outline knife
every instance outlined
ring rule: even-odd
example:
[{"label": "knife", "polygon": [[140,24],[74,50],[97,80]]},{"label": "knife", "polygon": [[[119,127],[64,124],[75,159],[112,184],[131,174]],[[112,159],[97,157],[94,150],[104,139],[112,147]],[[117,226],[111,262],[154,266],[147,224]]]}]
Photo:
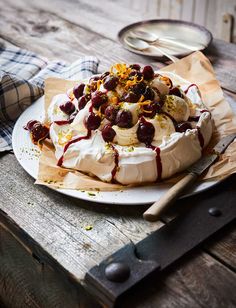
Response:
[{"label": "knife", "polygon": [[145,220],[153,222],[159,219],[161,214],[181,195],[184,191],[191,187],[191,186],[203,172],[207,170],[219,157],[233,141],[236,137],[236,133],[225,137],[220,140],[213,149],[211,154],[206,155],[201,158],[195,163],[187,169],[188,174],[173,186],[157,201],[149,208],[143,213],[143,217]]}]

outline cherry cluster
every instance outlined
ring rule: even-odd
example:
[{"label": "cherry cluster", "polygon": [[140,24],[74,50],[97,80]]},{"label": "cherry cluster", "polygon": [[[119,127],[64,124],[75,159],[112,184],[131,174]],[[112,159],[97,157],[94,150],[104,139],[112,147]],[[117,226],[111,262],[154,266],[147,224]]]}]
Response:
[{"label": "cherry cluster", "polygon": [[[158,113],[162,112],[163,101],[159,92],[150,86],[150,81],[152,81],[155,75],[152,67],[148,65],[141,68],[139,64],[132,64],[127,68],[128,75],[122,76],[122,74],[115,74],[110,72],[106,72],[98,76],[92,77],[88,85],[83,83],[76,85],[73,89],[74,96],[78,101],[78,109],[82,110],[91,99],[92,103],[89,114],[85,120],[85,125],[89,131],[94,130],[100,127],[101,123],[104,118],[107,120],[107,124],[102,128],[102,133],[103,139],[107,142],[111,142],[114,138],[116,134],[112,126],[116,125],[121,128],[131,128],[133,122],[132,113],[128,110],[122,108],[122,102],[136,103],[140,102],[142,106],[139,113],[140,120],[137,135],[139,141],[148,144],[152,142],[155,131],[154,127],[151,123],[144,120],[144,118],[152,118]],[[66,114],[70,116],[69,121],[73,121],[77,111],[73,102],[69,101],[64,104],[60,105],[60,109]],[[189,122],[178,123],[174,122],[176,131],[183,132],[192,127]],[[169,83],[170,89],[168,94],[183,97],[183,95],[178,87],[173,87],[170,79]],[[109,103],[109,93],[116,93],[116,103]],[[124,93],[120,96],[115,92],[118,85],[125,89]],[[99,87],[102,83],[104,90],[100,91]],[[142,104],[142,102],[149,102],[146,104]],[[93,108],[98,111],[93,112]],[[130,86],[126,86],[128,83]]]},{"label": "cherry cluster", "polygon": [[48,127],[39,122],[40,121],[34,120],[30,120],[26,125],[24,128],[30,132],[30,134],[32,141],[34,144],[38,144],[38,142],[43,140],[47,138],[49,135],[49,131]]}]

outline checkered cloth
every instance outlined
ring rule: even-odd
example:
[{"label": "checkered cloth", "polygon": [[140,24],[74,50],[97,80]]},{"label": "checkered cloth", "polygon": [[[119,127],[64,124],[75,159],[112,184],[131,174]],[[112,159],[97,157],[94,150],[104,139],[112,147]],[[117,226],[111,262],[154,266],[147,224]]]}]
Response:
[{"label": "checkered cloth", "polygon": [[50,62],[45,58],[39,56],[32,52],[18,48],[2,48],[0,45],[0,152],[11,150],[11,136],[15,121],[23,111],[37,99],[44,94],[44,80],[48,77],[57,77],[74,80],[83,79],[97,73],[98,61],[95,57],[86,56],[69,65],[61,61],[54,61]]}]

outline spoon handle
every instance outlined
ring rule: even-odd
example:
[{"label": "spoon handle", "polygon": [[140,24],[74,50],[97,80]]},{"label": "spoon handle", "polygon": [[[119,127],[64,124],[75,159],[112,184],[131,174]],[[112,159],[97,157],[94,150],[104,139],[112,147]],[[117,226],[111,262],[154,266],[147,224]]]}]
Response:
[{"label": "spoon handle", "polygon": [[158,42],[159,40],[159,42],[163,41],[162,42],[172,43],[170,44],[174,45],[186,48],[186,49],[194,51],[199,50],[199,47],[195,46],[191,46],[184,43],[182,43],[172,39],[163,38],[159,38],[155,41]]},{"label": "spoon handle", "polygon": [[151,46],[154,47],[156,49],[162,54],[168,58],[173,62],[175,63],[176,62],[179,60],[178,58],[172,55],[171,55],[163,50],[163,49],[158,47],[154,45]]}]

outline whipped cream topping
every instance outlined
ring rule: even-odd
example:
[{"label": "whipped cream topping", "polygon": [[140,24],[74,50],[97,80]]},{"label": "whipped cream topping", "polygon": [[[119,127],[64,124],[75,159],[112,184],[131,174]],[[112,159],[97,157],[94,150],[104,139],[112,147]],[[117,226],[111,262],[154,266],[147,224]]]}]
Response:
[{"label": "whipped cream topping", "polygon": [[163,108],[163,111],[167,113],[178,122],[185,121],[187,121],[189,117],[190,113],[190,109],[188,103],[184,99],[174,95],[166,95]]},{"label": "whipped cream topping", "polygon": [[[140,116],[141,112],[145,109],[146,103],[142,98],[135,103],[124,101],[118,107],[129,111],[132,116],[132,122],[129,127],[122,127],[118,124],[110,123],[102,114],[101,107],[95,109],[90,99],[82,110],[78,110],[78,100],[73,97],[73,102],[78,112],[71,123],[60,125],[55,122],[69,119],[68,115],[61,111],[60,106],[69,100],[70,94],[73,90],[69,90],[67,94],[60,94],[54,97],[46,113],[50,122],[50,136],[55,148],[55,155],[57,160],[61,160],[62,167],[78,170],[97,177],[106,182],[116,181],[124,185],[129,184],[154,182],[158,179],[165,179],[176,173],[184,170],[200,158],[202,154],[202,148],[209,143],[212,133],[212,124],[211,115],[202,102],[198,87],[170,72],[165,72],[165,77],[161,79],[159,74],[163,72],[157,72],[157,77],[153,78],[149,84],[155,92],[154,100],[162,98],[163,104],[161,111],[156,113],[153,117]],[[140,126],[141,121],[151,123],[154,128],[152,142],[148,145],[139,141],[137,132]],[[107,91],[108,103],[112,103],[117,109],[117,102],[113,103],[114,98],[123,96],[126,90],[124,86],[118,85],[112,91],[108,91],[104,88],[104,84],[100,84],[96,90],[103,92]],[[98,128],[93,130],[87,130],[86,121],[91,113],[101,115],[102,121]],[[106,142],[103,137],[103,129],[108,123],[116,133],[112,142]],[[187,120],[191,127],[182,132],[176,130],[178,123],[185,123]],[[171,90],[175,86],[179,87],[182,97],[170,94]],[[80,141],[68,144],[76,138]],[[174,84],[169,85],[169,81]]]},{"label": "whipped cream topping", "polygon": [[62,111],[59,106],[69,101],[69,98],[67,94],[59,94],[55,96],[54,96],[49,106],[47,113],[49,122],[51,123],[55,121],[61,121],[68,120],[69,116]]},{"label": "whipped cream topping", "polygon": [[155,88],[161,95],[167,95],[169,92],[169,87],[163,82],[161,82],[159,78],[154,78],[154,79],[151,83],[151,87]]}]

